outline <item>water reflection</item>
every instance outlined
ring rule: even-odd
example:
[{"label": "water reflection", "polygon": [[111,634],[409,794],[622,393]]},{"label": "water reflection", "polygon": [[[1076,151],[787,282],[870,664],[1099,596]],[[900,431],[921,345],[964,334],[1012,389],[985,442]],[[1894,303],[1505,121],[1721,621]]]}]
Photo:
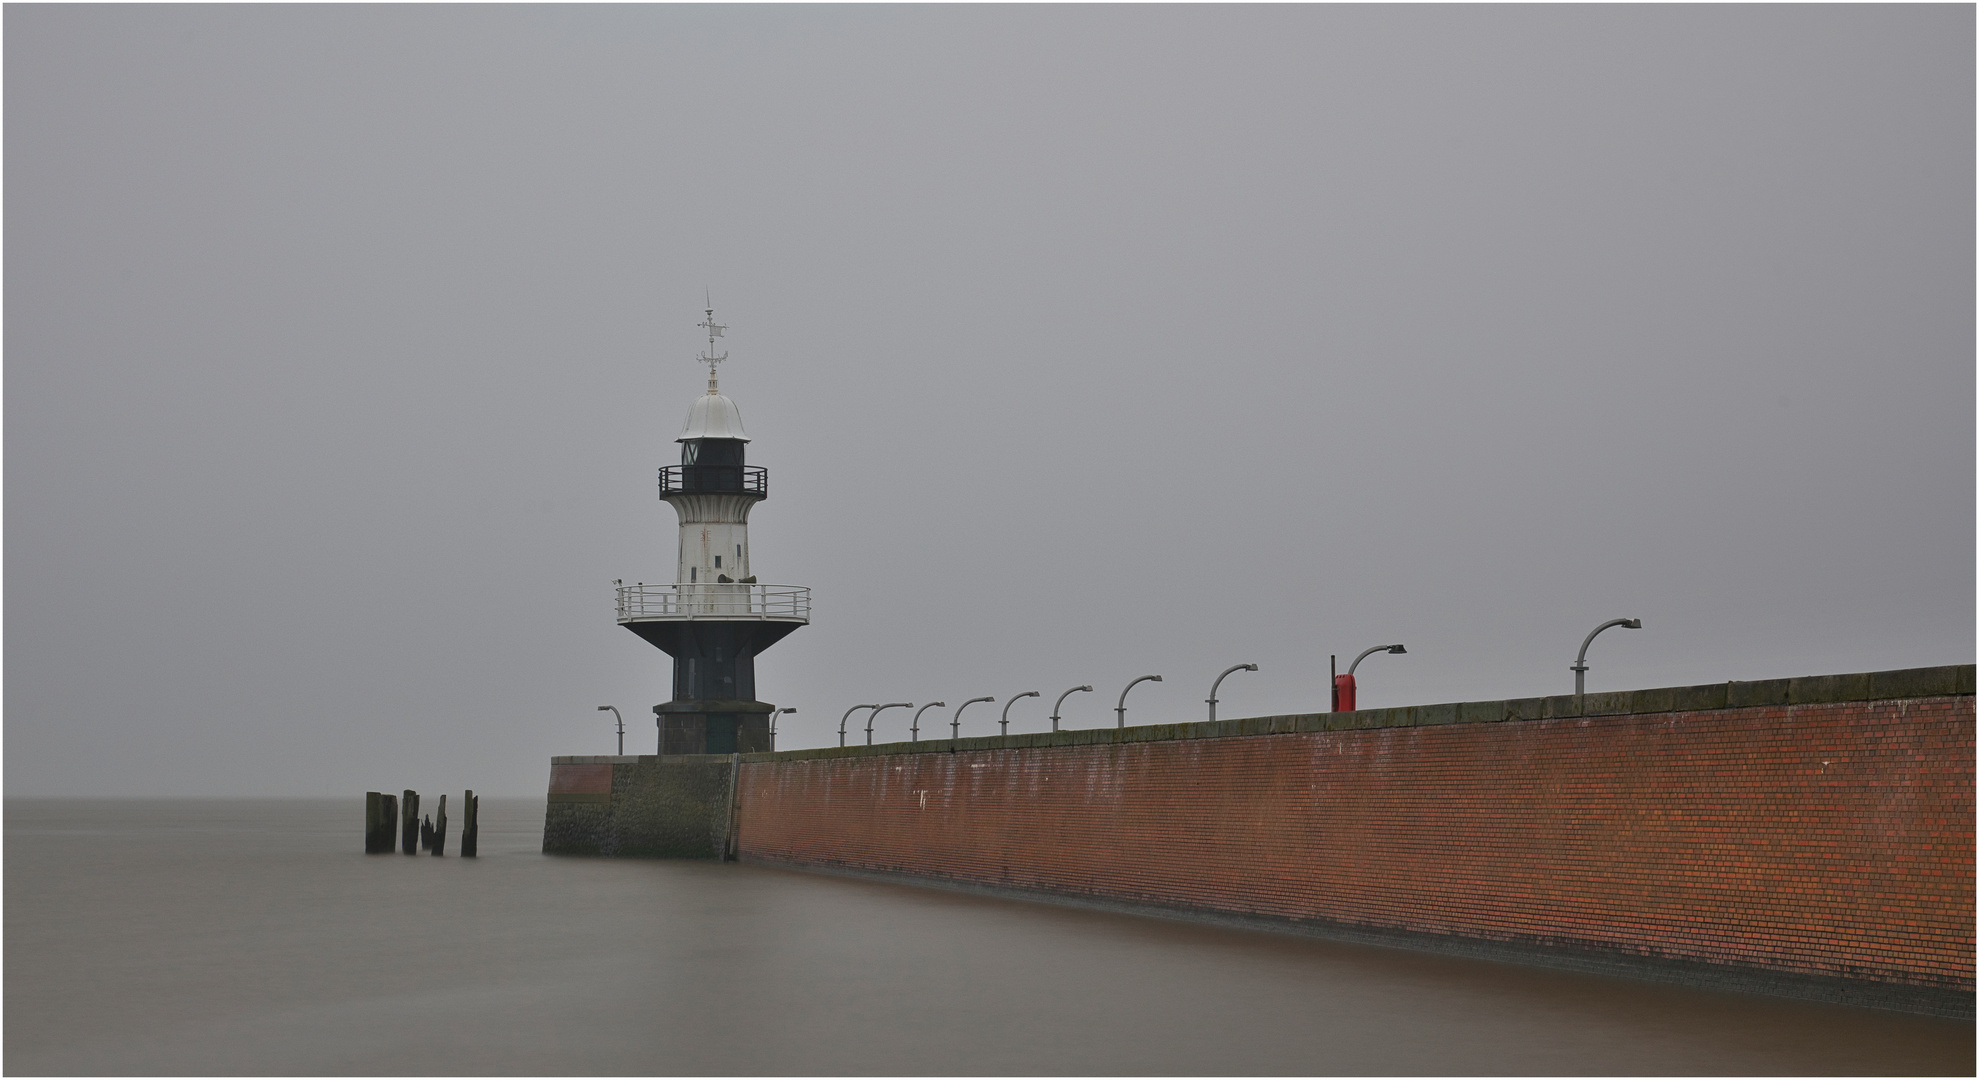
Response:
[{"label": "water reflection", "polygon": [[1971,1074],[1973,1024],[1266,935],[748,866],[541,857],[541,801],[484,799],[480,860],[361,855],[362,802],[7,802],[6,807],[6,1064],[9,1072],[161,1073],[1596,1074]]}]

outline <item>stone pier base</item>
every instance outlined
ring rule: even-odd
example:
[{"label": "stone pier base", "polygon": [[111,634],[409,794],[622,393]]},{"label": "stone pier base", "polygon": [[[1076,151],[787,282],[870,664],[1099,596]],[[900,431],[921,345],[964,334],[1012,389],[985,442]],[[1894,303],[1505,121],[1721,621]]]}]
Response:
[{"label": "stone pier base", "polygon": [[732,856],[734,823],[734,785],[739,757],[728,755],[559,756],[553,758],[542,851],[552,854],[709,859],[718,860]]}]

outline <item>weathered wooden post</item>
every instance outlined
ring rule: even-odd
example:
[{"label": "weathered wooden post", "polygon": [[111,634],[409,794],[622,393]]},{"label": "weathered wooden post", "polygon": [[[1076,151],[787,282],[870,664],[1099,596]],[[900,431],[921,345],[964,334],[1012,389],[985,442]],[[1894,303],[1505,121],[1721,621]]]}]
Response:
[{"label": "weathered wooden post", "polygon": [[464,819],[460,853],[462,857],[476,857],[478,846],[478,797],[468,788],[463,799]]},{"label": "weathered wooden post", "polygon": [[447,795],[441,794],[436,820],[434,826],[434,836],[432,853],[436,856],[444,856],[448,821],[446,813]]},{"label": "weathered wooden post", "polygon": [[420,828],[420,845],[422,851],[431,851],[433,840],[433,827],[430,815],[423,819]]},{"label": "weathered wooden post", "polygon": [[406,789],[403,793],[401,811],[401,839],[403,855],[414,855],[418,852],[416,846],[419,836],[419,796],[414,790]]},{"label": "weathered wooden post", "polygon": [[397,846],[399,805],[397,796],[389,793],[382,793],[383,807],[379,853],[392,853]]},{"label": "weathered wooden post", "polygon": [[393,846],[392,834],[396,825],[395,811],[389,819],[387,815],[388,796],[376,791],[366,792],[365,815],[365,850],[366,854],[379,853],[389,853]]}]

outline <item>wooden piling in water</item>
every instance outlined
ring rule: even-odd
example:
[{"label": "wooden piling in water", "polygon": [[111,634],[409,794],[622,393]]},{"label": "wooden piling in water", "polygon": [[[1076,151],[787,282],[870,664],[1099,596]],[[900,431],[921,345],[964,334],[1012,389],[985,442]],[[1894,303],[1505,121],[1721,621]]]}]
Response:
[{"label": "wooden piling in water", "polygon": [[460,855],[464,857],[476,857],[478,846],[478,798],[471,789],[467,789],[463,800],[464,818]]},{"label": "wooden piling in water", "polygon": [[416,844],[419,838],[419,796],[414,790],[406,789],[403,793],[401,809],[401,839],[403,855],[415,855],[417,851]]},{"label": "wooden piling in water", "polygon": [[448,823],[446,814],[447,796],[443,793],[440,798],[436,820],[434,824],[434,836],[432,853],[436,856],[444,856]]},{"label": "wooden piling in water", "polygon": [[433,827],[430,814],[421,821],[420,828],[420,846],[422,851],[431,852],[433,840]]},{"label": "wooden piling in water", "polygon": [[366,854],[389,853],[394,845],[392,835],[396,822],[395,807],[391,818],[387,819],[388,796],[376,791],[366,792],[364,837]]}]

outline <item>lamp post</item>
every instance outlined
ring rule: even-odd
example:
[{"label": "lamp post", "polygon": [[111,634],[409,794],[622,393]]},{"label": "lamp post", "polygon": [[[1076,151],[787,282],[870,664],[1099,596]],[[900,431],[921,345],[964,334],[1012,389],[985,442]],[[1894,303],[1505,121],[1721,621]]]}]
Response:
[{"label": "lamp post", "polygon": [[1255,672],[1259,670],[1258,665],[1251,663],[1241,663],[1232,666],[1221,673],[1212,685],[1211,695],[1207,702],[1209,707],[1208,720],[1213,723],[1215,719],[1215,712],[1217,701],[1217,692],[1222,680],[1230,674],[1241,670]]},{"label": "lamp post", "polygon": [[889,703],[874,707],[868,718],[866,728],[866,745],[872,745],[872,737],[874,721],[880,712],[890,708],[901,707],[909,708],[913,707],[912,703]]},{"label": "lamp post", "polygon": [[1052,729],[1053,733],[1059,730],[1060,708],[1066,697],[1075,692],[1089,692],[1093,690],[1092,685],[1082,685],[1070,689],[1061,694],[1055,703],[1051,717]]},{"label": "lamp post", "polygon": [[618,749],[618,755],[623,757],[623,746],[624,730],[622,716],[616,707],[608,705],[597,706],[597,711],[612,711],[617,721]]},{"label": "lamp post", "polygon": [[794,707],[789,708],[779,708],[772,714],[770,732],[770,748],[773,753],[775,747],[776,729],[778,716],[785,714],[791,714],[797,711]]},{"label": "lamp post", "polygon": [[856,705],[846,711],[841,720],[841,724],[839,732],[840,746],[844,746],[845,732],[846,724],[852,712],[862,709],[874,709],[879,707],[877,705],[869,704],[863,705]]},{"label": "lamp post", "polygon": [[1352,663],[1347,674],[1352,676],[1359,663],[1368,656],[1378,652],[1385,652],[1393,654],[1406,654],[1406,647],[1401,644],[1385,646],[1377,646],[1363,651]]},{"label": "lamp post", "polygon": [[1347,673],[1343,675],[1335,675],[1333,679],[1333,711],[1354,711],[1357,707],[1357,687],[1354,672],[1360,662],[1374,653],[1381,652],[1405,654],[1407,649],[1401,644],[1373,646],[1359,654],[1351,664]]},{"label": "lamp post", "polygon": [[925,704],[914,714],[910,731],[910,741],[918,742],[918,722],[919,716],[930,708],[937,707],[945,707],[945,702],[937,701]]},{"label": "lamp post", "polygon": [[1008,713],[1010,707],[1020,698],[1041,696],[1039,692],[1034,690],[1017,694],[1007,700],[1000,722],[1000,734],[1007,735]]},{"label": "lamp post", "polygon": [[1632,629],[1641,628],[1642,624],[1640,619],[1619,618],[1607,621],[1597,627],[1588,634],[1581,647],[1575,664],[1571,668],[1575,673],[1575,694],[1577,698],[1584,696],[1584,677],[1587,670],[1585,655],[1594,638],[1606,629],[1619,626]]},{"label": "lamp post", "polygon": [[1152,681],[1159,682],[1163,680],[1161,675],[1144,675],[1130,682],[1122,691],[1116,706],[1117,728],[1124,728],[1125,711],[1124,704],[1128,692],[1136,685],[1145,681]]},{"label": "lamp post", "polygon": [[994,697],[980,697],[963,702],[957,709],[952,719],[952,738],[959,738],[959,718],[963,711],[971,704],[982,702],[994,702]]}]

